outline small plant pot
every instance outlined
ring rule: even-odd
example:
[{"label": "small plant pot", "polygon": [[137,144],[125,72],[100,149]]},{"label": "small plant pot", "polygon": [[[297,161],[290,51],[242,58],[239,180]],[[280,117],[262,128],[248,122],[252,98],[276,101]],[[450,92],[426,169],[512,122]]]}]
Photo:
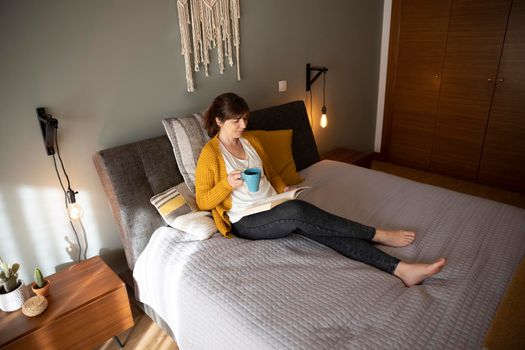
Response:
[{"label": "small plant pot", "polygon": [[45,279],[44,281],[45,283],[43,287],[39,288],[37,287],[35,282],[32,283],[32,290],[35,295],[46,297],[49,295],[49,291],[50,283],[48,279]]},{"label": "small plant pot", "polygon": [[15,311],[21,308],[24,302],[28,296],[28,290],[24,284],[23,280],[18,280],[18,286],[16,289],[6,293],[3,287],[4,286],[0,287],[0,309],[5,312],[10,312]]}]

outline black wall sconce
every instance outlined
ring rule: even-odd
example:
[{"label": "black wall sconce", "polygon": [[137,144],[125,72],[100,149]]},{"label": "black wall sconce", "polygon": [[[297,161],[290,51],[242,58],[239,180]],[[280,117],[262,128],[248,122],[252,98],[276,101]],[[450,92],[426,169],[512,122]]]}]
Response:
[{"label": "black wall sconce", "polygon": [[[311,91],[311,87],[316,80],[318,79],[321,74],[323,74],[323,105],[321,110],[322,114],[320,122],[321,127],[324,128],[327,126],[327,121],[325,101],[325,76],[328,69],[325,67],[313,67],[309,62],[306,66],[306,91]],[[312,78],[312,72],[316,72],[316,73]]]},{"label": "black wall sconce", "polygon": [[[38,107],[36,110],[38,121],[40,126],[45,147],[48,156],[52,156],[55,170],[62,189],[64,193],[66,207],[68,216],[79,246],[79,262],[81,258],[82,247],[76,230],[73,224],[73,221],[79,221],[85,236],[85,231],[81,219],[84,212],[81,206],[77,203],[75,195],[79,193],[71,188],[70,180],[61,157],[57,139],[58,131],[58,120],[51,115],[47,113],[45,107]],[[58,155],[62,171],[67,181],[67,190],[65,187],[57,165],[55,154]],[[87,245],[87,240],[84,255],[84,259],[86,259]]]},{"label": "black wall sconce", "polygon": [[46,149],[47,155],[53,155],[55,154],[56,132],[58,128],[58,121],[49,114],[46,113],[45,108],[41,107],[36,108],[37,115],[40,126],[42,133],[43,139]]}]

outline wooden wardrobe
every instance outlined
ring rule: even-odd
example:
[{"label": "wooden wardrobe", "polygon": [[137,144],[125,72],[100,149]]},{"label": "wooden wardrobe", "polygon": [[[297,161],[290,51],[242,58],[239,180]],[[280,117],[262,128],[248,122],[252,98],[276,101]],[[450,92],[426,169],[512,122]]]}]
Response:
[{"label": "wooden wardrobe", "polygon": [[525,191],[525,0],[393,0],[382,148],[381,152],[388,161],[449,176],[514,190]]}]

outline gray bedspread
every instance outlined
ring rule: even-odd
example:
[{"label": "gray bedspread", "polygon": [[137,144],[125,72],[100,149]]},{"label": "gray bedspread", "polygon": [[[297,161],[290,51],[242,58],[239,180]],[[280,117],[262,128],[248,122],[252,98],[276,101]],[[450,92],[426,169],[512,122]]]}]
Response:
[{"label": "gray bedspread", "polygon": [[157,230],[137,262],[134,272],[140,299],[151,307],[170,325],[180,349],[434,349],[480,349],[486,332],[512,274],[525,254],[525,210],[495,202],[417,183],[386,174],[333,161],[322,161],[302,171],[306,185],[314,186],[300,197],[330,212],[376,227],[412,229],[418,233],[412,246],[401,248],[380,247],[385,251],[407,261],[432,261],[442,256],[447,258],[448,263],[442,272],[418,286],[408,288],[396,277],[342,256],[331,249],[296,235],[281,240],[251,241],[238,238],[226,239],[217,234],[207,241],[184,242],[180,233],[166,227]]}]

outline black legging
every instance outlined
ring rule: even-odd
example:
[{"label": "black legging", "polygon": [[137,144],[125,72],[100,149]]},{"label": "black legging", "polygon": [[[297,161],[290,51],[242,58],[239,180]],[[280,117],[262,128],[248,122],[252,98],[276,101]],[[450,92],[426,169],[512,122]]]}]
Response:
[{"label": "black legging", "polygon": [[360,224],[350,220],[328,213],[309,203],[299,200],[291,200],[275,207],[270,210],[247,216],[232,225],[233,233],[239,237],[253,240],[266,239],[273,239],[285,237],[292,233],[297,233],[329,247],[348,257],[365,263],[392,274],[400,261],[396,258],[391,256],[378,249],[371,241],[375,234],[375,228]]}]

